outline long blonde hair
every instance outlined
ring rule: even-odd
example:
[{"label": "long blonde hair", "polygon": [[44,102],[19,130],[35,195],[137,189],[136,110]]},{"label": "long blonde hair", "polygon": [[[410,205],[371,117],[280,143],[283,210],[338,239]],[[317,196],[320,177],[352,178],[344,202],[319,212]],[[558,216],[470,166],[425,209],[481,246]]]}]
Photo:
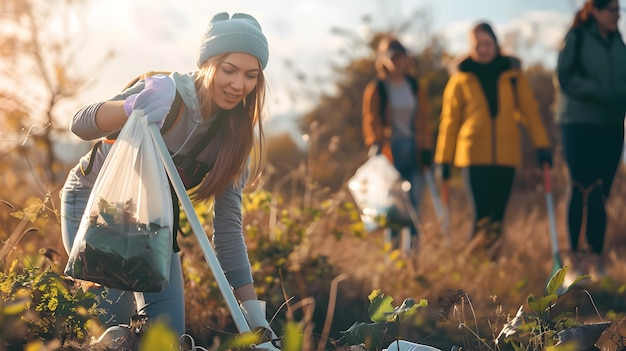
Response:
[{"label": "long blonde hair", "polygon": [[[263,129],[263,114],[265,101],[266,83],[262,70],[260,71],[255,88],[234,109],[221,112],[228,114],[225,118],[225,123],[217,137],[220,145],[211,145],[219,148],[215,161],[211,170],[197,187],[192,190],[191,197],[195,200],[207,200],[220,193],[232,182],[238,187],[243,188],[244,184],[240,180],[243,174],[247,175],[248,183],[254,182],[260,177],[265,161],[265,139]],[[225,59],[228,53],[209,58],[201,67],[195,79],[195,85],[203,117],[212,116],[216,111],[212,111],[213,101],[210,88],[214,81],[216,69]],[[258,147],[252,148],[257,143]],[[255,126],[257,132],[255,136]]]}]

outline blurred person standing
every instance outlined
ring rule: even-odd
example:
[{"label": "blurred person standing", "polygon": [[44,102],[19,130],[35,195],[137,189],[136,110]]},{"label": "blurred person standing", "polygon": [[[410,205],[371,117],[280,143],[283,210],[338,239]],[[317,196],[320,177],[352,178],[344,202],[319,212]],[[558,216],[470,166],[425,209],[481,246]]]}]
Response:
[{"label": "blurred person standing", "polygon": [[517,168],[521,165],[522,148],[519,123],[526,128],[536,149],[540,167],[545,163],[551,166],[552,158],[549,139],[541,119],[533,92],[521,68],[519,58],[503,55],[492,27],[485,21],[474,26],[470,32],[470,52],[457,63],[444,91],[441,116],[434,161],[440,165],[440,176],[443,182],[449,181],[451,165],[462,168],[462,175],[473,206],[473,223],[469,236],[471,247],[484,248],[492,260],[496,259],[501,247],[502,224]]},{"label": "blurred person standing", "polygon": [[[430,167],[432,162],[432,135],[429,123],[429,107],[426,90],[420,86],[411,66],[410,58],[404,45],[396,38],[384,38],[379,42],[375,64],[377,77],[366,86],[363,93],[362,126],[365,144],[369,147],[370,156],[382,153],[391,161],[403,179],[407,180],[411,186],[409,193],[410,201],[417,215],[419,209],[424,187],[423,170]],[[392,212],[389,219],[389,226],[392,238],[397,238],[402,227],[408,227],[413,241],[417,238],[418,231],[413,221],[402,223],[394,220]]]},{"label": "blurred person standing", "polygon": [[[591,273],[594,279],[605,276],[603,251],[607,222],[605,206],[621,157],[624,141],[624,118],[626,111],[626,48],[618,28],[620,6],[618,0],[587,0],[576,14],[572,25],[565,37],[558,57],[557,72],[560,94],[556,119],[560,129],[564,156],[568,167],[571,186],[567,212],[568,235],[571,249],[571,266],[568,271],[567,282],[571,282],[576,276]],[[586,242],[590,248],[591,255],[583,255],[579,242],[581,236],[586,237]]]}]

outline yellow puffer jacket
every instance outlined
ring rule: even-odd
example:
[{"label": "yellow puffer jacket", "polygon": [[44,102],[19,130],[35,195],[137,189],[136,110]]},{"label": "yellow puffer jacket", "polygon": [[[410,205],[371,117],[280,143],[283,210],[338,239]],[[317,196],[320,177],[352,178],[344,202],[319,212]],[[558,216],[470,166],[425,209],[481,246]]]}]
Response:
[{"label": "yellow puffer jacket", "polygon": [[523,125],[529,133],[535,148],[549,148],[550,143],[538,110],[538,106],[529,83],[519,68],[519,61],[511,57],[512,66],[501,73],[497,81],[498,99],[498,112],[495,118],[491,117],[488,100],[477,76],[473,72],[459,71],[451,76],[444,90],[442,109],[434,162],[442,164],[453,164],[458,167],[464,167],[478,165],[493,165],[518,167],[521,163],[521,145],[519,124]]}]

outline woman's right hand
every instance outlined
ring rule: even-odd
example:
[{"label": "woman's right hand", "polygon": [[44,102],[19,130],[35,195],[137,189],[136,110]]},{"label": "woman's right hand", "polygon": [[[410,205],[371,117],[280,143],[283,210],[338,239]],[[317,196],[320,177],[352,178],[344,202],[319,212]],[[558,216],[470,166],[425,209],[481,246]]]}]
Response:
[{"label": "woman's right hand", "polygon": [[125,100],[124,107],[124,111],[129,117],[133,110],[140,110],[150,124],[155,123],[162,126],[174,100],[176,92],[176,87],[172,78],[166,75],[160,74],[151,76],[145,78],[145,87],[141,92],[130,96]]},{"label": "woman's right hand", "polygon": [[382,145],[379,143],[373,143],[369,148],[368,153],[368,157],[371,157],[379,155],[382,153]]},{"label": "woman's right hand", "polygon": [[536,150],[537,157],[539,161],[539,167],[542,168],[546,163],[551,169],[553,163],[552,154],[551,150],[547,148],[541,148]]}]

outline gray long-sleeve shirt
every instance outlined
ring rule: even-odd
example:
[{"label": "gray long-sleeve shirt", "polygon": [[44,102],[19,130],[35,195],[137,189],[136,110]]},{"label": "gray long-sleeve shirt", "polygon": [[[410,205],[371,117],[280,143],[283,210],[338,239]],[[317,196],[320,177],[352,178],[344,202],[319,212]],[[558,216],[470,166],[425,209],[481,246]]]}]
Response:
[{"label": "gray long-sleeve shirt", "polygon": [[[215,197],[213,243],[218,260],[231,286],[236,288],[253,282],[249,260],[243,235],[242,220],[242,190],[232,182],[223,192]],[[199,103],[194,85],[194,73],[173,73],[169,75],[175,80],[177,90],[183,99],[184,105],[182,114],[176,122],[162,137],[171,153],[187,154],[193,146],[203,138],[214,119],[204,120],[201,115]],[[103,102],[99,102],[85,107],[78,111],[71,121],[70,129],[75,135],[84,140],[94,140],[112,133],[100,130],[96,125],[95,114]],[[84,176],[81,171],[81,164],[84,170],[90,160],[91,152],[87,153],[72,170],[80,180],[76,188],[88,189],[92,188],[97,176],[112,145],[103,142],[94,155],[92,172]],[[140,92],[144,87],[145,82],[141,81],[109,100],[125,100],[128,96]],[[208,159],[210,155],[210,150],[205,150],[198,155],[198,160]]]}]

